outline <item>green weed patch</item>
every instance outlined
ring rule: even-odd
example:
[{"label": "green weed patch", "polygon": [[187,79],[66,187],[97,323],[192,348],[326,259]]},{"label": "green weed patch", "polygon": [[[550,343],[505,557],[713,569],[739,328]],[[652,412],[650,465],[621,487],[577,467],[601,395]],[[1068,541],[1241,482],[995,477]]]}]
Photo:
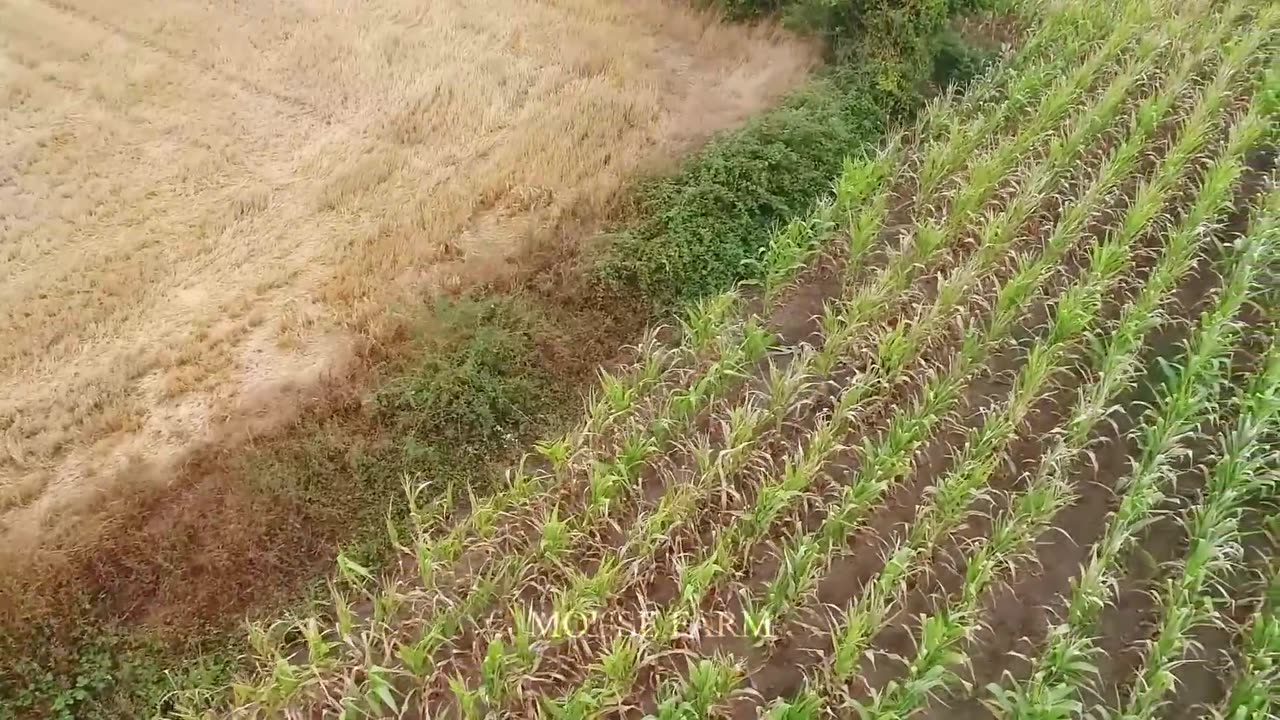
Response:
[{"label": "green weed patch", "polygon": [[988,57],[945,29],[950,14],[973,7],[974,1],[894,4],[874,2],[783,2],[779,0],[723,0],[722,6],[737,17],[779,12],[793,24],[828,37],[834,63],[807,87],[781,106],[703,148],[677,175],[645,182],[637,189],[631,213],[600,266],[605,281],[638,291],[659,307],[673,307],[725,289],[751,276],[749,263],[768,242],[771,229],[808,210],[828,188],[846,156],[857,156],[877,147],[889,128],[909,122],[923,105],[930,86],[966,82],[980,72]]}]

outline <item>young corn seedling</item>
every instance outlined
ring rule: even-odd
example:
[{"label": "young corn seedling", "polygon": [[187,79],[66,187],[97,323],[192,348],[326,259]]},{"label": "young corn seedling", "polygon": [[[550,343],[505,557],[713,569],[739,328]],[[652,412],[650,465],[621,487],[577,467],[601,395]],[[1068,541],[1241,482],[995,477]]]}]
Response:
[{"label": "young corn seedling", "polygon": [[834,224],[829,220],[833,206],[830,198],[820,202],[813,212],[806,216],[794,218],[783,227],[772,234],[769,243],[761,249],[757,258],[742,261],[749,277],[758,278],[754,283],[760,286],[766,303],[773,303],[779,295],[820,250],[826,238],[830,237]]},{"label": "young corn seedling", "polygon": [[891,171],[902,160],[902,147],[896,138],[873,156],[854,161],[850,157],[845,158],[843,171],[834,184],[835,189],[833,215],[840,217],[850,237],[844,274],[847,279],[859,277],[872,248],[875,235],[862,228],[865,222],[876,226],[875,218],[883,218],[888,206]]},{"label": "young corn seedling", "polygon": [[763,714],[763,720],[819,720],[826,717],[823,703],[820,695],[808,688],[799,693],[796,697],[788,699],[779,698],[774,701]]},{"label": "young corn seedling", "polygon": [[517,665],[518,659],[514,651],[500,638],[493,638],[487,647],[481,666],[481,677],[480,692],[486,708],[499,709],[514,693],[514,669]]},{"label": "young corn seedling", "polygon": [[681,682],[668,684],[663,691],[655,715],[647,716],[646,720],[708,720],[716,716],[720,706],[728,701],[741,684],[743,677],[743,668],[723,656],[710,659],[703,659],[690,663],[686,678]]},{"label": "young corn seedling", "polygon": [[811,352],[802,350],[800,355],[794,358],[784,367],[771,360],[765,378],[765,389],[762,394],[762,401],[766,412],[772,420],[774,433],[780,430],[790,411],[813,386],[808,370],[811,359]]},{"label": "young corn seedling", "polygon": [[[745,260],[749,275],[762,287],[766,303],[771,304],[828,241],[836,226],[834,218],[841,215],[851,227],[855,221],[855,209],[869,201],[874,205],[886,206],[888,197],[887,183],[894,167],[899,163],[901,152],[897,144],[892,142],[874,155],[856,160],[846,156],[842,173],[833,184],[833,195],[819,200],[810,215],[794,218],[784,227],[772,234],[769,243],[761,249],[757,258]],[[850,244],[847,273],[855,273],[870,249],[870,242]]]},{"label": "young corn seedling", "polygon": [[590,691],[583,691],[563,700],[558,700],[546,697],[540,697],[538,717],[544,720],[596,720],[601,717],[608,701],[598,692]]},{"label": "young corn seedling", "polygon": [[621,704],[627,693],[636,681],[639,670],[642,649],[640,638],[628,635],[618,635],[610,647],[600,661],[599,672],[605,679],[603,693],[615,705]]},{"label": "young corn seedling", "polygon": [[552,563],[558,563],[562,561],[565,555],[574,543],[575,534],[567,521],[561,517],[559,507],[554,507],[544,515],[541,525],[538,550],[538,554],[542,561]]},{"label": "young corn seedling", "polygon": [[726,293],[698,301],[685,314],[680,321],[682,332],[690,341],[690,345],[695,355],[700,355],[712,348],[714,343],[724,334],[732,321],[734,309],[738,306],[738,297],[733,293]]}]

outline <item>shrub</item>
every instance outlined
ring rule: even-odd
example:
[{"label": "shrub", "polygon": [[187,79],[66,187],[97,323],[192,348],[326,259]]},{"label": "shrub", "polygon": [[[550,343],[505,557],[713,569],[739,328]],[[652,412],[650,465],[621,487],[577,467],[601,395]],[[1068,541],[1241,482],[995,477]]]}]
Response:
[{"label": "shrub", "polygon": [[950,13],[975,6],[979,0],[720,0],[720,6],[735,16],[781,11],[791,23],[826,35],[836,61],[806,88],[779,108],[708,145],[675,176],[643,183],[637,191],[631,220],[618,234],[600,269],[606,281],[637,290],[663,308],[720,291],[747,277],[744,261],[755,257],[769,239],[769,229],[805,212],[830,185],[845,157],[877,144],[891,124],[908,122],[921,105],[928,82],[963,83],[978,73],[986,60],[954,34],[941,32]]},{"label": "shrub", "polygon": [[647,183],[638,192],[636,219],[620,236],[603,271],[613,281],[633,285],[660,304],[690,300],[719,290],[742,278],[744,260],[754,257],[768,239],[765,227],[802,212],[830,182],[848,151],[880,139],[889,117],[876,100],[878,94],[861,74],[846,73],[821,80],[779,109],[708,145],[676,176]]},{"label": "shrub", "polygon": [[519,310],[510,298],[452,303],[441,309],[442,325],[454,332],[454,337],[428,339],[436,351],[422,353],[423,362],[390,383],[377,394],[377,405],[394,422],[401,434],[436,447],[446,447],[465,452],[482,452],[502,444],[521,431],[544,399],[545,371],[537,362],[535,320]]},{"label": "shrub", "polygon": [[964,87],[986,70],[995,58],[995,53],[974,46],[966,42],[958,33],[948,29],[939,34],[935,40],[932,67],[932,81],[935,86],[942,87],[953,86]]}]

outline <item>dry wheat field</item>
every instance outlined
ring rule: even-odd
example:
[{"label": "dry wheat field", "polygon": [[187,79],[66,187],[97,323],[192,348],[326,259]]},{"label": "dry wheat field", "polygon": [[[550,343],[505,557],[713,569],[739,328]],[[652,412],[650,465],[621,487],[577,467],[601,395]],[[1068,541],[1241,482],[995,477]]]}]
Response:
[{"label": "dry wheat field", "polygon": [[292,0],[281,2],[0,0],[0,516],[7,549],[20,548],[111,487],[108,480],[130,461],[162,459],[247,417],[288,415],[287,392],[353,360],[353,348],[388,331],[406,306],[500,276],[529,242],[573,242],[553,235],[565,223],[589,221],[606,207],[626,177],[660,167],[717,129],[733,125],[798,83],[815,63],[815,48],[769,27],[734,26],[666,0],[406,1]]},{"label": "dry wheat field", "polygon": [[771,237],[754,286],[708,299],[637,345],[630,363],[605,373],[577,428],[535,445],[492,498],[436,497],[406,482],[410,523],[391,533],[402,562],[379,574],[340,554],[328,604],[318,612],[250,626],[257,669],[231,688],[229,711],[241,717],[700,718],[1009,718],[1273,718],[1280,709],[1280,580],[1275,519],[1280,490],[1280,351],[1274,271],[1280,266],[1280,202],[1276,159],[1280,8],[1271,2],[1067,2],[1049,10],[1023,48],[960,99],[941,98],[901,140],[868,157],[849,158],[830,197]]}]

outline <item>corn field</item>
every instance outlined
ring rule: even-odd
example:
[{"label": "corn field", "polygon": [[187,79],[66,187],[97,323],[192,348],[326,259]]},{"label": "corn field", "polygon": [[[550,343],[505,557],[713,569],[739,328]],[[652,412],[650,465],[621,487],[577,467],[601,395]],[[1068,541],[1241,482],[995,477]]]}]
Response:
[{"label": "corn field", "polygon": [[[376,571],[340,555],[326,601],[306,614],[249,627],[255,669],[230,688],[221,711],[238,717],[659,718],[1133,718],[1211,717],[1250,720],[1280,717],[1280,523],[1280,331],[1276,324],[1280,229],[1275,126],[1280,83],[1280,6],[1255,0],[1089,2],[1039,6],[1027,37],[963,95],[943,95],[875,155],[851,158],[812,212],[777,229],[752,269],[759,282],[704,300],[630,349],[630,364],[603,372],[576,428],[531,447],[498,494],[477,498],[465,488],[430,498],[407,477],[408,524],[387,523],[401,561]],[[175,697],[180,713],[197,717],[203,697]]]}]

